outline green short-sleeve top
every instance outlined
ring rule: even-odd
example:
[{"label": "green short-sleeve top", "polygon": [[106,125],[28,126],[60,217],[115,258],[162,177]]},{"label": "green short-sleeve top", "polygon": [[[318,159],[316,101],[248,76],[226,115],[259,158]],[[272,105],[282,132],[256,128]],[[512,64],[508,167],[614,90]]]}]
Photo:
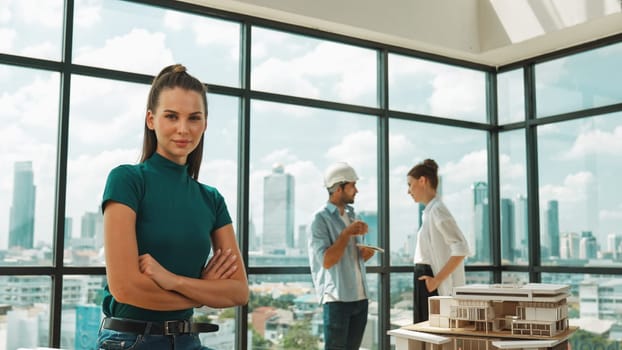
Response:
[{"label": "green short-sleeve top", "polygon": [[[206,262],[211,248],[211,234],[216,230],[232,222],[223,197],[215,188],[199,183],[187,174],[187,165],[181,166],[155,153],[144,162],[136,165],[122,165],[113,169],[108,176],[103,196],[102,207],[105,212],[106,202],[113,201],[126,205],[136,212],[136,235],[139,256],[148,252],[164,267],[173,273],[193,278],[199,278]],[[160,321],[178,319],[189,319],[192,315],[194,309],[188,309],[173,311],[157,311],[140,308],[117,302],[105,286],[102,310],[106,316],[127,318],[149,321]]]}]

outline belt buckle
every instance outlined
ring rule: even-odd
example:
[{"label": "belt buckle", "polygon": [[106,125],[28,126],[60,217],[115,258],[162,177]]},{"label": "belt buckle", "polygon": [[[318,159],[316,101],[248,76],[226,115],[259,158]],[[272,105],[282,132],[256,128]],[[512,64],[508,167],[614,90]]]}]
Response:
[{"label": "belt buckle", "polygon": [[164,321],[163,330],[163,334],[166,335],[177,335],[183,333],[187,333],[188,331],[186,325],[186,321],[182,320],[183,321],[177,320],[172,320],[168,321]]}]

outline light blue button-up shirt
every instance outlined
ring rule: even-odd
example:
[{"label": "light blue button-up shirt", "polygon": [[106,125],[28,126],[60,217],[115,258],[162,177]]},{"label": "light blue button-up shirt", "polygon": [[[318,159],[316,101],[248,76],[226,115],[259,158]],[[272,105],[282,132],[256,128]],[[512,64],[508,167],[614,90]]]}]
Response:
[{"label": "light blue button-up shirt", "polygon": [[[363,243],[362,235],[353,236],[348,243],[343,255],[339,261],[329,269],[323,268],[324,255],[326,251],[337,239],[346,226],[340,215],[339,210],[334,204],[327,202],[326,206],[317,211],[311,224],[308,244],[310,265],[314,285],[320,302],[333,301],[351,302],[366,299],[369,294],[366,279],[366,273],[364,261],[356,244]],[[356,219],[353,206],[346,205],[345,210],[351,223]],[[360,269],[361,281],[357,280],[356,268]],[[363,288],[364,299],[360,297],[359,288]]]}]

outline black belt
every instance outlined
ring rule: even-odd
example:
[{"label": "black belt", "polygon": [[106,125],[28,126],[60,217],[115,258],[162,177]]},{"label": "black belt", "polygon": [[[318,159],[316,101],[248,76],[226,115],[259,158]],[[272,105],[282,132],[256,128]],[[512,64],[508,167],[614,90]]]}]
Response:
[{"label": "black belt", "polygon": [[219,330],[219,325],[208,323],[194,323],[187,320],[175,320],[159,322],[150,322],[107,317],[103,319],[102,328],[122,332],[127,332],[139,334],[162,335],[175,335],[193,333],[197,333],[214,332]]}]

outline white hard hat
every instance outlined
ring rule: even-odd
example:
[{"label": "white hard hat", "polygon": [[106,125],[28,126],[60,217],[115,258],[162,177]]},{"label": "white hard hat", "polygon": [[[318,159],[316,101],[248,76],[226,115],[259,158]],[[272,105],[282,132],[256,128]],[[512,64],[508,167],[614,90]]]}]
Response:
[{"label": "white hard hat", "polygon": [[345,162],[337,162],[328,167],[324,175],[324,183],[326,188],[330,188],[338,183],[345,182],[354,182],[358,180],[358,176],[352,167]]}]

